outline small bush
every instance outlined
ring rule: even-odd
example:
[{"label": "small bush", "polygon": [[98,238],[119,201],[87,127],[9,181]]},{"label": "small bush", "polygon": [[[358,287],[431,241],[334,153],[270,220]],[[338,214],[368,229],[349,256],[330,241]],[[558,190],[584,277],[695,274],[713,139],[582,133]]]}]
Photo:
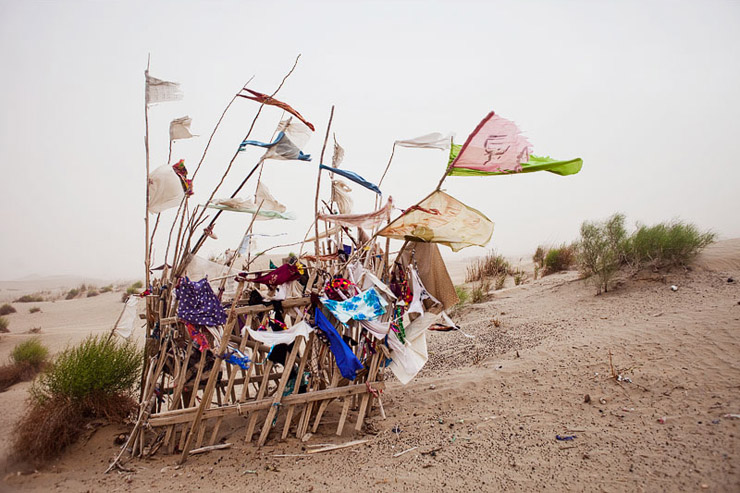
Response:
[{"label": "small bush", "polygon": [[38,337],[34,337],[16,345],[10,355],[11,362],[17,364],[27,364],[39,371],[44,366],[47,360],[49,351],[41,342]]},{"label": "small bush", "polygon": [[463,286],[455,286],[455,290],[459,300],[458,305],[463,305],[469,300],[470,296],[470,295],[467,289]]},{"label": "small bush", "polygon": [[18,344],[14,348],[11,353],[10,358],[11,363],[0,367],[0,392],[3,392],[16,383],[33,379],[35,375],[47,365],[48,349],[42,345],[39,339],[35,337]]},{"label": "small bush", "polygon": [[499,290],[503,288],[507,277],[507,273],[505,272],[501,272],[495,279],[495,290]]},{"label": "small bush", "polygon": [[30,314],[41,312],[41,308],[39,307],[32,307],[29,309],[29,313],[32,313]]},{"label": "small bush", "polygon": [[636,267],[651,267],[657,269],[669,267],[686,266],[696,257],[701,250],[716,240],[716,234],[709,232],[702,233],[694,225],[679,222],[661,223],[654,226],[640,226],[628,240],[626,251],[629,263]]},{"label": "small bush", "polygon": [[624,253],[627,240],[624,224],[625,216],[621,214],[615,214],[603,222],[582,222],[580,240],[577,248],[578,252],[577,259],[579,268],[584,275],[592,278],[597,289],[597,294],[608,291],[609,284],[625,257]]},{"label": "small bush", "polygon": [[538,246],[532,258],[533,261],[535,265],[537,265],[541,267],[544,265],[544,261],[547,250],[546,248],[540,245],[541,246]]},{"label": "small bush", "polygon": [[143,282],[141,281],[137,281],[129,286],[135,289],[140,290],[143,288]]},{"label": "small bush", "polygon": [[498,255],[493,251],[488,253],[485,257],[475,260],[472,264],[467,267],[467,270],[465,282],[470,282],[481,281],[481,279],[498,277],[502,273],[507,273],[512,269],[509,263],[502,255]]},{"label": "small bush", "polygon": [[132,343],[121,343],[106,336],[90,336],[79,345],[65,350],[56,359],[47,372],[42,374],[31,388],[31,409],[24,416],[15,430],[13,447],[19,458],[39,463],[57,455],[76,440],[88,420],[104,417],[110,420],[121,421],[136,407],[136,401],[132,398],[135,385],[138,381],[142,355]]},{"label": "small bush", "polygon": [[44,298],[41,296],[37,294],[33,294],[29,295],[24,295],[13,301],[16,302],[22,303],[39,302],[43,302]]},{"label": "small bush", "polygon": [[545,256],[544,259],[545,274],[549,274],[567,270],[575,263],[576,257],[576,250],[574,246],[569,246],[563,245],[557,248],[550,249]]},{"label": "small bush", "polygon": [[478,284],[474,286],[471,292],[471,299],[472,303],[480,303],[486,301],[488,294],[491,289],[491,285],[490,280],[486,279],[482,279]]},{"label": "small bush", "polygon": [[112,285],[109,285],[105,286],[100,289],[100,293],[107,293],[113,291],[113,287]]},{"label": "small bush", "polygon": [[121,302],[125,303],[131,295],[129,293],[125,292],[124,291],[121,295]]},{"label": "small bush", "polygon": [[70,300],[75,298],[80,294],[80,290],[77,288],[73,288],[66,293],[65,300]]},{"label": "small bush", "polygon": [[87,297],[94,297],[99,295],[101,293],[95,289],[89,289],[87,293]]},{"label": "small bush", "polygon": [[16,309],[11,305],[6,303],[1,306],[0,307],[0,315],[7,315],[12,313],[16,313]]},{"label": "small bush", "polygon": [[3,316],[0,316],[0,333],[5,333],[9,332],[8,325],[9,327],[9,323],[8,319]]},{"label": "small bush", "polygon": [[526,282],[528,278],[527,273],[522,270],[518,268],[513,272],[515,286],[518,286]]}]

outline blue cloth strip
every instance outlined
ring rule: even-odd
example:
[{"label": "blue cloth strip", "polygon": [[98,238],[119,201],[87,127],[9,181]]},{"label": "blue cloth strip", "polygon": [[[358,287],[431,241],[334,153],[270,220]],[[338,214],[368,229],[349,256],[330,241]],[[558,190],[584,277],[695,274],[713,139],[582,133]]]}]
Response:
[{"label": "blue cloth strip", "polygon": [[329,348],[334,355],[338,367],[343,377],[351,380],[355,379],[357,371],[361,370],[363,366],[356,356],[331,323],[317,306],[315,313],[315,320],[318,328],[325,333],[330,343]]},{"label": "blue cloth strip", "polygon": [[362,177],[356,173],[348,170],[337,168],[320,164],[320,168],[327,170],[340,175],[370,190],[382,195],[382,193],[378,186],[366,180]]}]

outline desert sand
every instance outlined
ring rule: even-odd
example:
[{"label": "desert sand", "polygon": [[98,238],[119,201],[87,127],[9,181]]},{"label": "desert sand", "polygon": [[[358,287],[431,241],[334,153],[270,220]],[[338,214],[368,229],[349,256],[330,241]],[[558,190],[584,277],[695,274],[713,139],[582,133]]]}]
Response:
[{"label": "desert sand", "polygon": [[[243,442],[244,417],[234,417],[224,431],[224,439],[232,448],[191,457],[183,467],[175,467],[177,457],[160,453],[151,460],[131,460],[132,473],[102,473],[119,449],[112,440],[127,427],[111,425],[91,428],[83,439],[58,459],[37,470],[8,458],[8,443],[16,420],[23,412],[29,383],[18,384],[0,396],[0,466],[3,470],[2,491],[260,491],[503,491],[740,491],[740,419],[728,416],[740,414],[740,239],[722,241],[707,248],[691,269],[659,273],[645,272],[620,280],[611,292],[596,297],[594,287],[575,272],[559,273],[494,292],[486,302],[461,308],[452,316],[463,330],[428,334],[430,360],[417,378],[405,387],[391,378],[383,397],[386,419],[374,408],[364,434],[346,426],[343,437],[333,435],[337,416],[331,414],[307,442],[272,435],[263,449]],[[93,298],[15,305],[19,313],[9,315],[11,333],[0,336],[0,357],[3,361],[29,328],[42,327],[40,336],[54,353],[92,333],[108,332],[121,308],[120,293],[107,293]],[[369,441],[354,447],[322,453],[307,454],[316,443],[340,444],[361,438]],[[451,263],[456,283],[464,277],[464,263]],[[627,378],[619,382],[611,377],[610,354],[615,372]],[[40,306],[42,313],[28,314],[29,306]],[[576,437],[563,442],[556,435]]]}]

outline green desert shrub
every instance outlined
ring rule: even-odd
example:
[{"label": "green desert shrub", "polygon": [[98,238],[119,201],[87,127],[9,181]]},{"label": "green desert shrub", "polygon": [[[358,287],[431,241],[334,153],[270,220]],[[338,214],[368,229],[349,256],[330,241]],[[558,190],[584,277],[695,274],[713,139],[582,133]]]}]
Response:
[{"label": "green desert shrub", "polygon": [[33,396],[38,402],[57,396],[78,400],[100,396],[118,394],[127,394],[133,390],[134,385],[138,382],[141,357],[136,347],[131,343],[120,343],[117,339],[100,336],[90,336],[77,346],[67,349],[58,355],[50,369],[42,375],[33,390]]},{"label": "green desert shrub", "polygon": [[543,262],[546,274],[558,272],[567,270],[576,263],[576,248],[572,245],[566,245],[564,244],[559,247],[550,249],[544,257]]},{"label": "green desert shrub", "polygon": [[67,292],[65,296],[65,300],[70,300],[75,298],[80,294],[80,290],[77,288],[73,288]]},{"label": "green desert shrub", "polygon": [[464,304],[469,300],[470,296],[469,291],[463,286],[455,286],[455,290],[459,300],[458,305],[462,305]]},{"label": "green desert shrub", "polygon": [[480,281],[486,278],[496,278],[503,274],[504,275],[508,274],[511,270],[511,265],[503,256],[491,251],[485,257],[477,259],[467,266],[465,282],[471,282]]},{"label": "green desert shrub", "polygon": [[47,365],[48,349],[40,343],[39,338],[34,337],[16,345],[12,351],[10,357],[10,364],[0,366],[0,393],[6,390],[11,386],[20,382],[30,380]]},{"label": "green desert shrub", "polygon": [[583,222],[581,226],[580,237],[577,248],[577,259],[578,267],[584,275],[592,279],[597,289],[597,294],[608,291],[609,284],[625,257],[625,248],[627,240],[627,234],[624,226],[625,216],[621,214],[614,214],[604,222]]},{"label": "green desert shrub", "polygon": [[24,295],[13,301],[16,302],[24,303],[37,302],[43,302],[44,298],[38,294],[31,294],[29,295]]},{"label": "green desert shrub", "polygon": [[112,285],[108,285],[100,288],[100,293],[107,293],[113,291],[113,287]]},{"label": "green desert shrub", "polygon": [[121,343],[106,336],[90,336],[78,345],[63,351],[45,373],[38,378],[31,389],[30,409],[25,413],[14,430],[13,450],[20,459],[41,463],[56,456],[65,448],[75,442],[90,420],[104,417],[110,420],[121,421],[136,408],[136,402],[133,398],[134,387],[138,381],[141,359],[139,352],[132,343]]},{"label": "green desert shrub", "polygon": [[1,306],[0,307],[0,315],[7,315],[12,313],[16,313],[16,309],[11,305],[6,303]]},{"label": "green desert shrub", "polygon": [[641,226],[630,236],[626,250],[629,263],[637,267],[651,267],[655,269],[688,265],[698,254],[701,250],[716,240],[716,234],[709,232],[701,232],[696,226],[678,221],[668,223],[662,223],[652,226]]},{"label": "green desert shrub", "polygon": [[480,303],[484,302],[488,298],[488,294],[491,289],[491,283],[489,279],[482,279],[472,288],[471,293],[471,299],[472,303]]},{"label": "green desert shrub", "polygon": [[33,337],[16,345],[12,351],[10,357],[12,363],[19,364],[26,364],[40,371],[46,363],[49,353],[48,349],[43,345],[38,337]]},{"label": "green desert shrub", "polygon": [[39,307],[33,307],[29,308],[29,313],[32,313],[30,314],[41,312],[41,308]]},{"label": "green desert shrub", "polygon": [[9,322],[7,318],[3,316],[0,316],[0,333],[1,333],[9,332],[8,325],[9,327]]},{"label": "green desert shrub", "polygon": [[99,295],[100,293],[98,290],[93,288],[94,289],[89,289],[86,296],[89,298],[90,297],[94,297]]}]

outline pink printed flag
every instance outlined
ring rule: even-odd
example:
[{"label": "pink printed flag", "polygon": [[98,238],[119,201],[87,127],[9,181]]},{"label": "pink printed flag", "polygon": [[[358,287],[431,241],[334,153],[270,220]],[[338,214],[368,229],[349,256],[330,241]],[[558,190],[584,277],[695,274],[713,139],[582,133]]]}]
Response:
[{"label": "pink printed flag", "polygon": [[452,168],[460,168],[489,173],[522,171],[522,164],[528,162],[532,144],[523,136],[515,123],[490,112],[479,124],[470,135],[452,164]]}]

